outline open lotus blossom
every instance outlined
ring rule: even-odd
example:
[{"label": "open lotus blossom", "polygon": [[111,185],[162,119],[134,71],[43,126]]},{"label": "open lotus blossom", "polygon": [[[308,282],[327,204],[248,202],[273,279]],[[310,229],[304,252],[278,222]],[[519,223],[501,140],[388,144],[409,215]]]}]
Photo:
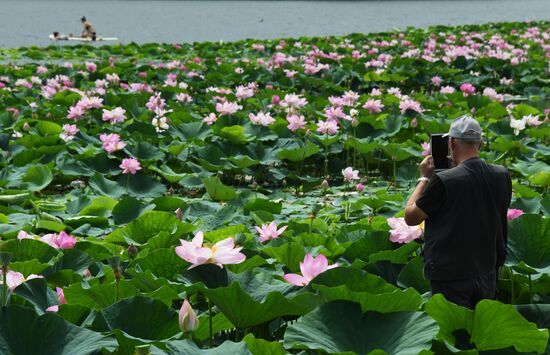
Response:
[{"label": "open lotus blossom", "polygon": [[528,126],[538,126],[542,124],[544,122],[540,121],[539,120],[539,116],[537,115],[525,115],[527,116],[523,116],[522,119]]},{"label": "open lotus blossom", "polygon": [[422,236],[423,232],[423,229],[421,225],[417,226],[408,226],[405,221],[401,216],[400,218],[388,218],[387,221],[391,229],[390,232],[390,241],[400,243],[408,243]]},{"label": "open lotus blossom", "polygon": [[442,81],[441,77],[437,76],[433,76],[431,79],[431,83],[435,86],[440,86],[442,82]]},{"label": "open lotus blossom", "polygon": [[359,179],[358,170],[353,170],[353,168],[352,167],[348,167],[344,169],[343,168],[342,173],[343,177],[346,182],[352,182]]},{"label": "open lotus blossom", "polygon": [[124,158],[122,162],[119,166],[123,171],[121,172],[124,174],[131,174],[133,175],[137,173],[137,171],[142,169],[138,160],[134,158]]},{"label": "open lotus blossom", "polygon": [[307,104],[307,100],[299,95],[293,94],[286,94],[284,98],[280,103],[281,106],[285,108],[287,112],[295,112],[299,110]]},{"label": "open lotus blossom", "polygon": [[76,125],[65,124],[62,126],[63,130],[64,131],[59,134],[60,138],[67,142],[71,141],[79,131],[78,127]]},{"label": "open lotus blossom", "polygon": [[508,209],[507,214],[507,220],[510,221],[515,219],[524,214],[524,211],[520,209]]},{"label": "open lotus blossom", "polygon": [[75,237],[68,235],[65,231],[61,231],[59,234],[53,233],[47,234],[40,238],[41,241],[44,242],[57,249],[68,249],[73,248],[77,241]]},{"label": "open lotus blossom", "polygon": [[165,116],[161,117],[155,116],[152,120],[152,124],[155,128],[156,131],[160,133],[168,129],[169,129],[168,120]]},{"label": "open lotus blossom", "polygon": [[57,312],[59,309],[59,305],[63,304],[67,304],[67,302],[65,298],[64,293],[62,288],[56,287],[56,291],[58,298],[58,305],[53,305],[47,308],[46,311],[49,312]]},{"label": "open lotus blossom", "polygon": [[401,99],[399,106],[401,114],[405,114],[405,112],[409,110],[411,111],[415,111],[422,114],[423,110],[419,102],[413,100],[407,99],[403,99],[402,101]]},{"label": "open lotus blossom", "polygon": [[271,117],[270,113],[258,112],[260,113],[256,114],[250,113],[249,116],[250,119],[253,124],[264,126],[268,126],[274,123],[275,119]]},{"label": "open lotus blossom", "polygon": [[126,118],[125,116],[126,110],[120,107],[117,107],[112,110],[109,110],[103,109],[103,113],[102,118],[104,121],[108,121],[112,124],[123,122]]},{"label": "open lotus blossom", "polygon": [[217,121],[218,117],[214,113],[210,113],[210,114],[202,119],[202,122],[206,123],[207,125],[211,125],[215,123]]},{"label": "open lotus blossom", "polygon": [[420,144],[423,150],[421,154],[422,156],[426,156],[430,154],[431,152],[431,146],[429,142],[424,142]]},{"label": "open lotus blossom", "polygon": [[288,282],[298,286],[305,286],[309,284],[315,277],[329,269],[331,269],[340,266],[336,263],[330,266],[326,257],[321,254],[314,258],[310,253],[306,253],[304,260],[300,264],[300,268],[302,275],[290,273],[283,276],[283,279]]},{"label": "open lotus blossom", "polygon": [[464,95],[464,96],[468,96],[470,94],[474,94],[476,91],[476,89],[472,84],[468,83],[463,83],[460,87],[460,89]]},{"label": "open lotus blossom", "polygon": [[339,132],[339,127],[337,121],[331,120],[324,121],[320,119],[317,123],[318,129],[317,127],[317,132],[323,134],[333,135]]},{"label": "open lotus blossom", "polygon": [[[21,284],[26,281],[37,278],[43,278],[43,276],[34,274],[29,275],[26,279],[23,274],[19,272],[8,270],[7,274],[6,275],[6,284],[11,293],[14,289]],[[4,284],[3,283],[3,280],[0,276],[0,285]]]},{"label": "open lotus blossom", "polygon": [[77,106],[72,106],[69,108],[67,118],[75,120],[82,118],[86,112],[81,106],[75,105]]},{"label": "open lotus blossom", "polygon": [[179,325],[180,329],[184,332],[192,332],[197,329],[199,325],[199,321],[195,312],[188,301],[184,300],[181,307],[179,311]]},{"label": "open lotus blossom", "polygon": [[178,256],[192,264],[188,269],[190,269],[203,264],[214,264],[223,268],[223,265],[230,264],[238,264],[244,261],[247,257],[239,251],[243,248],[241,247],[235,247],[234,238],[230,237],[222,240],[213,245],[205,244],[203,245],[204,236],[202,231],[199,231],[190,242],[186,240],[180,239],[181,245],[175,248],[176,253]]},{"label": "open lotus blossom", "polygon": [[262,224],[261,227],[255,226],[255,228],[259,234],[260,235],[259,242],[263,242],[277,238],[286,230],[287,226],[284,226],[278,229],[276,224],[275,221],[270,222],[272,223],[266,224]]},{"label": "open lotus blossom", "polygon": [[450,86],[443,86],[442,88],[441,86],[440,93],[443,94],[453,94],[455,92],[455,88],[454,88]]},{"label": "open lotus blossom", "polygon": [[221,116],[227,115],[231,115],[235,113],[242,108],[241,106],[235,103],[230,102],[226,101],[226,102],[216,104],[216,110],[219,114]]},{"label": "open lotus blossom", "polygon": [[120,137],[117,133],[114,133],[110,134],[100,134],[100,140],[102,143],[102,147],[106,152],[111,153],[123,149],[126,145],[127,144],[121,141],[120,142]]},{"label": "open lotus blossom", "polygon": [[374,99],[370,99],[365,102],[362,107],[365,109],[367,109],[371,114],[375,113],[379,113],[383,110],[382,109],[384,106],[381,101],[381,100]]},{"label": "open lotus blossom", "polygon": [[303,115],[291,114],[289,114],[286,118],[286,119],[288,123],[287,128],[293,132],[304,127],[307,124]]},{"label": "open lotus blossom", "polygon": [[510,127],[514,129],[514,133],[515,135],[519,135],[520,131],[524,130],[526,127],[526,121],[522,119],[516,120],[518,119],[511,118],[510,123]]}]

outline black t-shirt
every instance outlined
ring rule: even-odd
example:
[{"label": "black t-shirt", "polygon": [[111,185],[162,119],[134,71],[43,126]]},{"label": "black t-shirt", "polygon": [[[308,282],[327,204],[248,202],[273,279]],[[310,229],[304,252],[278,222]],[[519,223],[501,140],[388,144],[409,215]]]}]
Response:
[{"label": "black t-shirt", "polygon": [[443,206],[445,199],[445,189],[443,183],[440,178],[435,174],[430,180],[426,188],[423,192],[420,197],[416,202],[416,206],[418,207],[425,213],[430,217],[435,216],[439,210],[440,211]]}]

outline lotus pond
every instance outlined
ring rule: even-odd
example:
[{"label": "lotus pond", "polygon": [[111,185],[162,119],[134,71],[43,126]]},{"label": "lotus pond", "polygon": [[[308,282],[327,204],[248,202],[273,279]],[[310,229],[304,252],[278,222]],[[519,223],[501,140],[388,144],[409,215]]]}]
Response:
[{"label": "lotus pond", "polygon": [[[488,354],[549,353],[550,301],[550,124],[550,22],[536,22],[422,29],[340,37],[162,45],[73,46],[0,50],[0,261],[2,265],[0,348],[1,354],[283,354],[287,353],[430,354]],[[422,272],[422,228],[402,226],[403,207],[418,178],[418,163],[428,152],[429,133],[447,132],[451,120],[467,112],[477,118],[484,129],[483,159],[505,165],[512,175],[514,196],[509,216],[508,260],[499,273],[499,301],[483,300],[473,311],[448,303],[441,295],[431,296]]]}]

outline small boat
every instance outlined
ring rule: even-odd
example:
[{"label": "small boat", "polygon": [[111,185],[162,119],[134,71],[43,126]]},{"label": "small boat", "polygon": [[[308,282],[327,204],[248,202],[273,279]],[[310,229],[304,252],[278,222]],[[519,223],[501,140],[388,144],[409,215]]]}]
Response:
[{"label": "small boat", "polygon": [[[58,34],[56,37],[53,33],[49,35],[50,40],[56,40],[54,41],[60,40],[75,41],[90,42],[95,41],[91,38],[89,37],[73,36],[71,33],[70,35]],[[118,41],[118,37],[109,37],[97,36],[95,40],[96,41]]]}]

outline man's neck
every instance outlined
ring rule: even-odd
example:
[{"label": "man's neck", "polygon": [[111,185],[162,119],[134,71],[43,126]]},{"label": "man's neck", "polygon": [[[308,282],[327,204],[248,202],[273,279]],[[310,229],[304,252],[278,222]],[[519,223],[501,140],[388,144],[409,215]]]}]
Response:
[{"label": "man's neck", "polygon": [[472,158],[478,158],[478,153],[476,152],[469,152],[462,154],[458,157],[457,161],[457,165],[459,165],[463,163],[463,162]]}]

